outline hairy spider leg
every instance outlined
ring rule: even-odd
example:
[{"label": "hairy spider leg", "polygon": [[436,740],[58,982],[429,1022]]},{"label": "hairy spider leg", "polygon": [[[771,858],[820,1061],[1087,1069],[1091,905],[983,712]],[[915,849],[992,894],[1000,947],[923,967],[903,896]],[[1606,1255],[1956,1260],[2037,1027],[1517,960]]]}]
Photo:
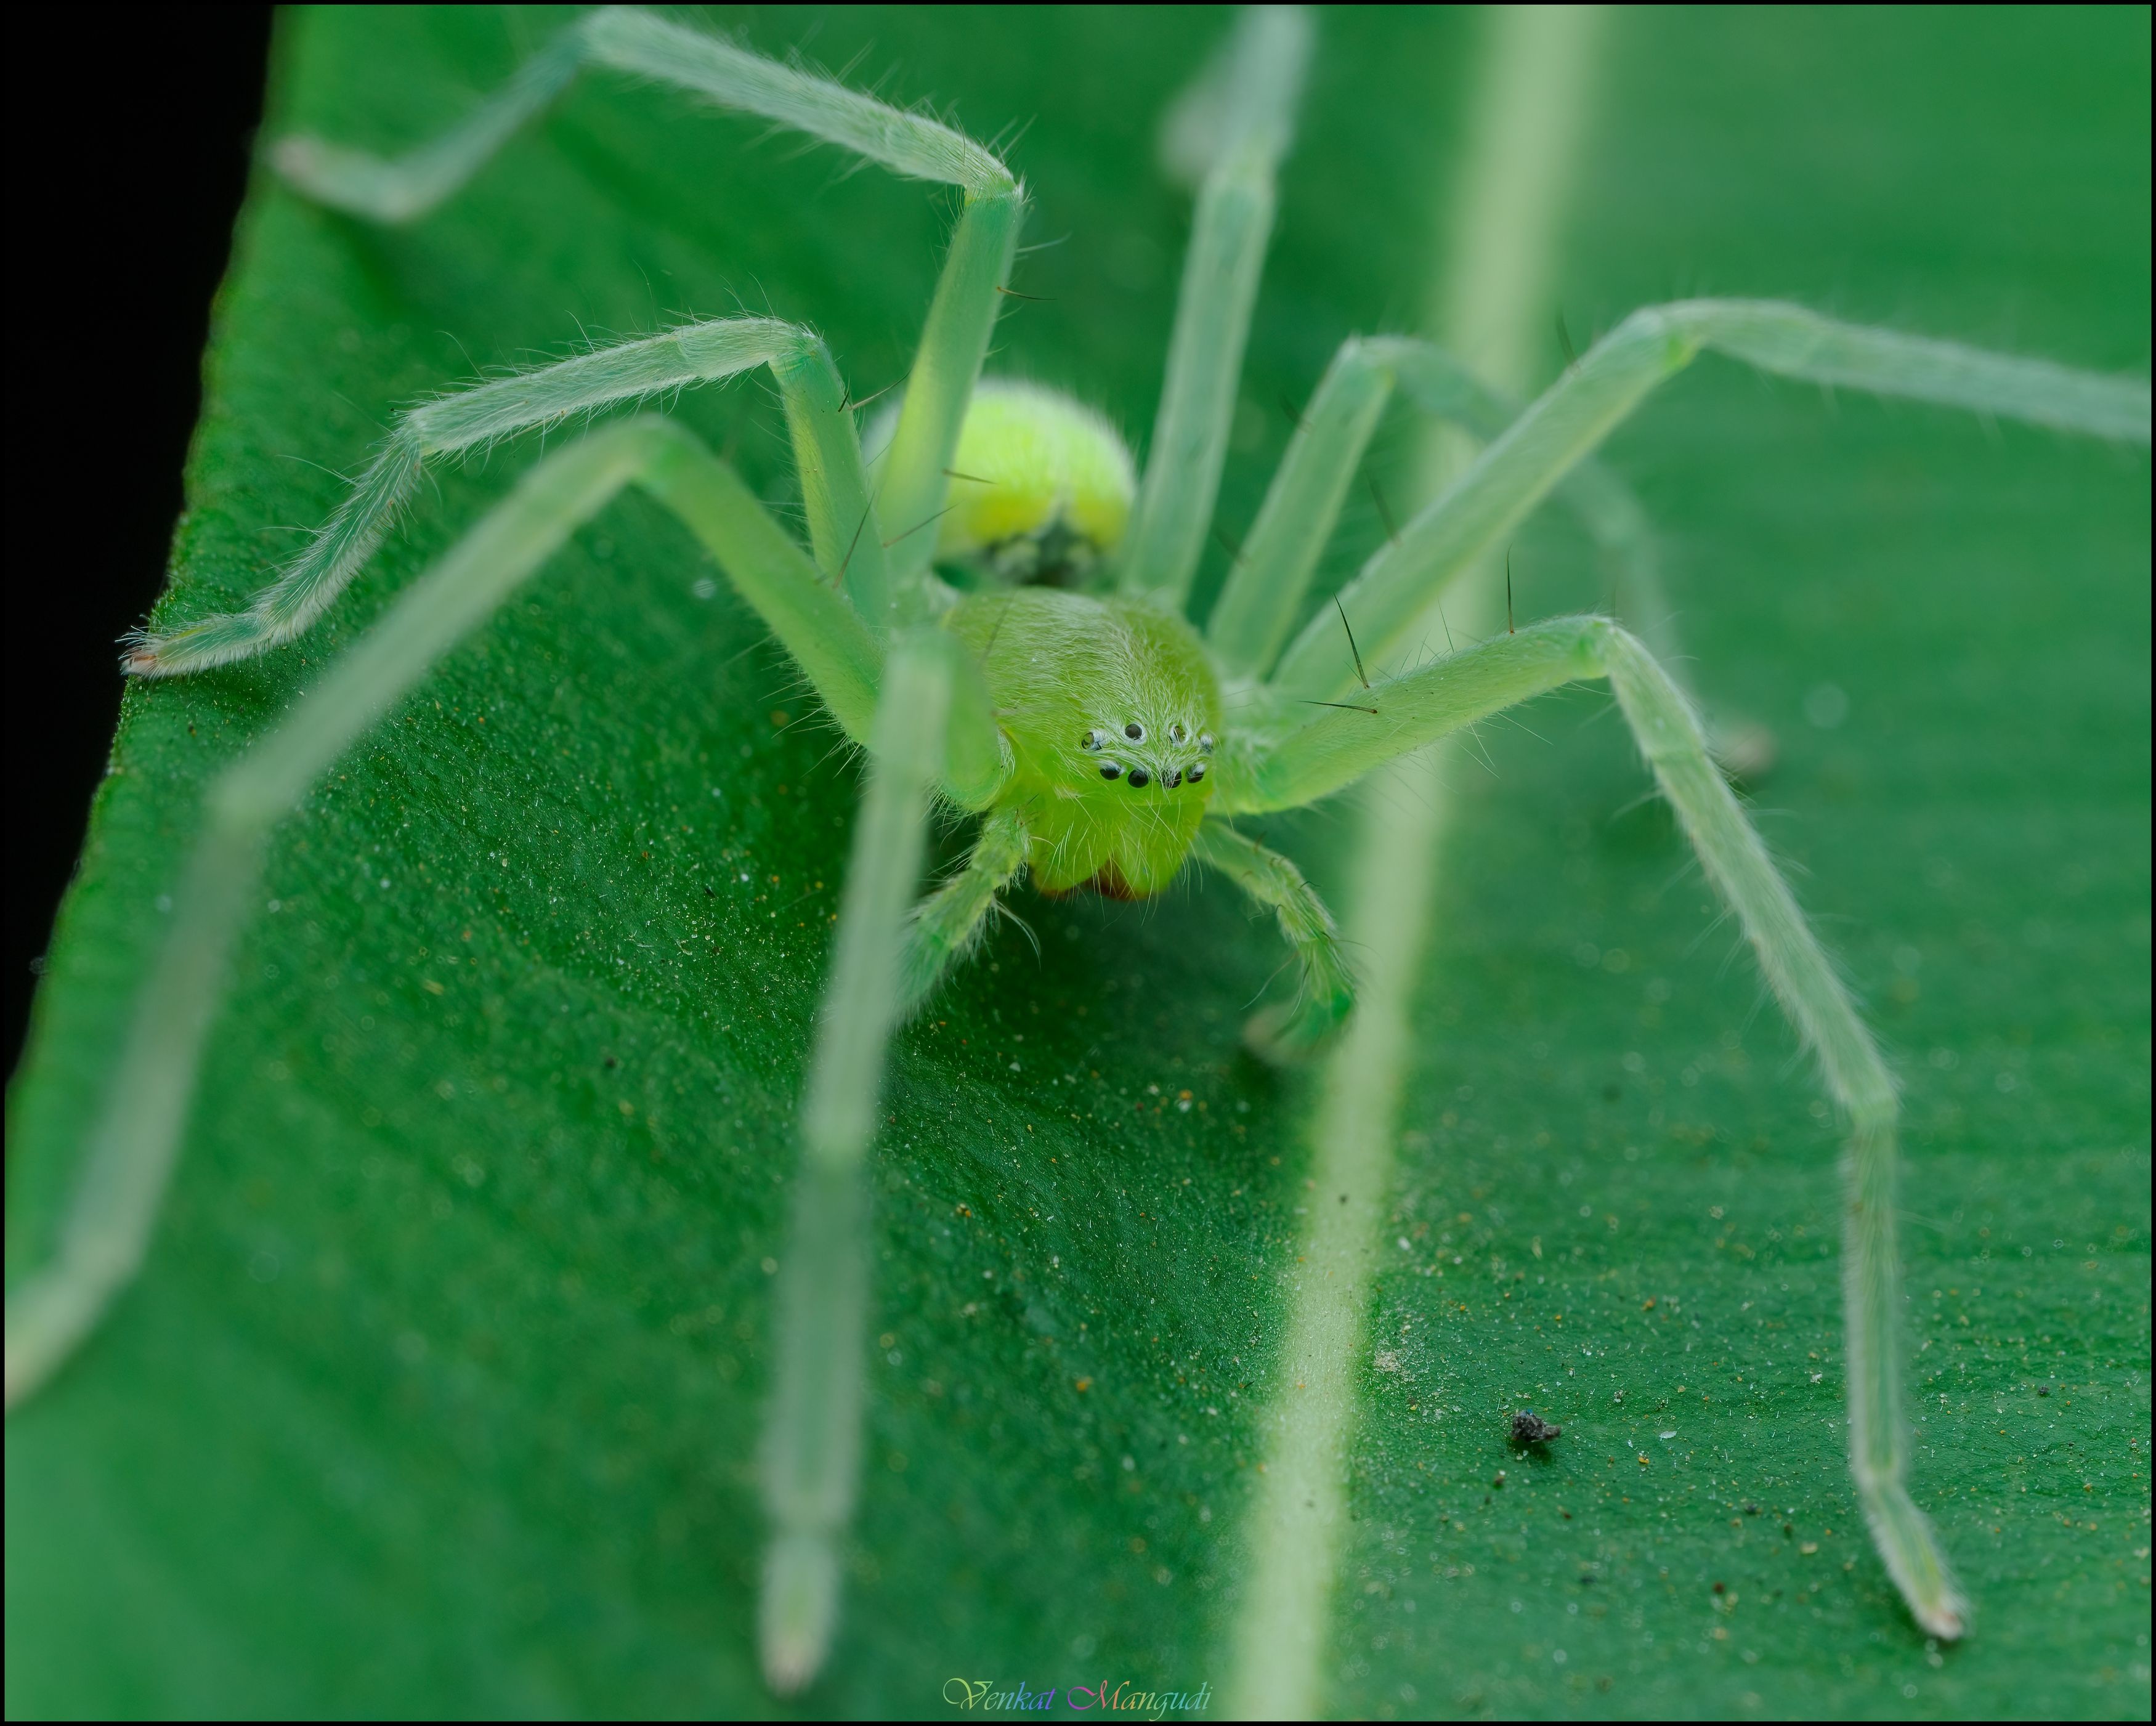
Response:
[{"label": "hairy spider leg", "polygon": [[[205,819],[170,912],[172,932],[141,991],[101,1114],[92,1131],[52,1258],[7,1299],[6,1398],[11,1406],[46,1379],[87,1334],[139,1267],[181,1142],[205,1035],[218,1009],[230,943],[251,900],[268,832],[335,759],[625,485],[637,484],[679,514],[802,668],[824,702],[857,742],[870,740],[886,650],[734,473],[675,423],[647,416],[602,430],[543,460],[393,607],[279,726],[223,773],[206,799]],[[942,776],[943,791],[964,807],[990,800],[1004,772],[1000,745],[978,684],[961,688]]]},{"label": "hairy spider leg", "polygon": [[[1771,301],[1695,301],[1643,309],[1632,314],[1539,398],[1440,496],[1369,559],[1341,595],[1372,660],[1392,659],[1412,645],[1410,635],[1443,585],[1498,541],[1656,388],[1709,347],[1771,372],[1828,385],[1845,385],[2145,445],[2150,439],[2150,387],[2145,380],[2099,376],[2033,359],[1999,356],[1956,344],[1839,323],[1793,305]],[[1331,699],[1348,689],[1331,619],[1321,614],[1305,626],[1274,670],[1272,685],[1288,696]]]},{"label": "hairy spider leg", "polygon": [[163,676],[195,672],[261,653],[305,633],[367,563],[415,487],[429,458],[479,448],[534,427],[547,427],[604,407],[651,397],[767,366],[778,383],[793,439],[817,562],[830,586],[844,581],[860,617],[880,636],[889,610],[880,542],[850,545],[870,506],[858,441],[839,375],[820,338],[798,326],[765,318],[700,321],[670,333],[604,349],[452,394],[398,415],[389,438],[355,487],[297,560],[242,612],[206,617],[167,631],[133,637],[123,666],[136,676]]},{"label": "hairy spider leg", "polygon": [[915,907],[908,921],[901,973],[901,998],[907,1014],[918,1009],[950,967],[963,959],[978,943],[998,895],[1012,884],[1026,861],[1029,838],[1018,811],[1005,808],[989,814],[963,867]]},{"label": "hairy spider leg", "polygon": [[[1500,436],[1518,410],[1438,346],[1415,338],[1354,337],[1342,344],[1303,414],[1208,624],[1207,641],[1225,676],[1258,679],[1270,668],[1304,603],[1323,548],[1337,526],[1344,495],[1389,398],[1396,387],[1415,408],[1486,440]],[[1353,984],[1330,914],[1292,865],[1218,822],[1209,823],[1194,855],[1234,880],[1260,907],[1274,911],[1298,965],[1298,994],[1288,1008],[1261,1011],[1245,1029],[1255,1051],[1276,1061],[1305,1055],[1342,1021],[1353,1007]],[[1666,641],[1669,631],[1650,531],[1643,509],[1625,486],[1593,460],[1584,459],[1558,484],[1557,495],[1579,517],[1635,604],[1645,605],[1642,634]],[[1303,717],[1296,706],[1274,706],[1271,723]],[[1267,722],[1262,708],[1250,717],[1259,730]],[[1351,632],[1348,652],[1359,661]]]},{"label": "hairy spider leg", "polygon": [[1301,611],[1320,558],[1337,525],[1347,491],[1396,383],[1395,351],[1414,344],[1383,338],[1349,337],[1337,351],[1304,409],[1207,621],[1205,636],[1224,676],[1255,681],[1264,678]]},{"label": "hairy spider leg", "polygon": [[435,141],[393,161],[302,136],[282,140],[272,155],[295,187],[319,202],[377,220],[410,221],[452,193],[589,62],[685,87],[726,108],[758,115],[853,151],[903,177],[958,185],[966,200],[932,301],[880,496],[872,505],[847,396],[817,336],[773,320],[719,320],[619,346],[444,398],[400,416],[383,448],[308,549],[244,611],[134,638],[124,665],[136,675],[178,675],[251,656],[304,632],[366,562],[416,485],[425,460],[598,408],[770,365],[782,386],[819,565],[845,586],[874,630],[923,619],[929,608],[925,578],[934,535],[917,532],[941,511],[963,410],[985,352],[1025,204],[1024,188],[993,154],[947,126],[632,8],[608,8],[580,19],[464,122]]},{"label": "hairy spider leg", "polygon": [[[1371,558],[1339,597],[1378,656],[1395,657],[1449,580],[1470,566],[1556,485],[1579,483],[1578,464],[1659,383],[1710,346],[1763,369],[1827,384],[1845,384],[2144,444],[2150,439],[2150,388],[2143,380],[2107,378],[1939,342],[1848,326],[1777,302],[1697,301],[1640,311],[1602,341],[1488,446],[1456,483]],[[1936,1636],[1959,1636],[1968,1611],[1927,1523],[1908,1495],[1899,1398],[1898,1277],[1891,1203],[1896,1153],[1892,1087],[1866,1031],[1722,778],[1693,761],[1707,759],[1699,723],[1683,693],[1634,637],[1609,635],[1606,674],[1709,873],[1740,915],[1776,993],[1820,1060],[1830,1091],[1851,1122],[1845,1262],[1852,1467],[1877,1550],[1917,1621]],[[1558,681],[1564,654],[1534,627],[1378,689],[1374,715],[1332,706],[1282,737],[1255,737],[1218,811],[1292,807],[1341,788],[1373,767],[1504,704],[1510,676]],[[1331,618],[1319,612],[1284,654],[1268,686],[1275,701],[1328,701],[1352,690]],[[1625,494],[1591,480],[1575,504],[1605,543],[1644,546],[1644,523]],[[1332,439],[1344,449],[1359,419],[1352,394]],[[1261,642],[1263,605],[1246,603]]]},{"label": "hairy spider leg", "polygon": [[[1459,480],[1372,557],[1339,598],[1378,657],[1395,657],[1442,590],[1568,475],[1576,488],[1579,463],[1656,386],[1710,346],[1765,369],[1826,384],[1847,384],[2146,444],[2151,433],[2149,385],[1837,322],[1776,302],[1697,301],[1645,310],[1625,320],[1489,444]],[[1708,767],[1700,726],[1682,692],[1632,636],[1604,636],[1596,654],[1709,873],[1740,915],[1776,993],[1820,1060],[1830,1091],[1851,1122],[1845,1265],[1852,1466],[1877,1549],[1917,1621],[1935,1635],[1959,1636],[1967,1612],[1926,1521],[1908,1496],[1899,1406],[1898,1287],[1891,1199],[1896,1153],[1892,1088],[1869,1037],[1723,780]],[[1344,786],[1363,773],[1505,702],[1508,679],[1523,679],[1518,698],[1566,677],[1562,639],[1533,626],[1378,689],[1373,715],[1329,706],[1283,737],[1256,737],[1219,812],[1294,806]],[[1275,701],[1329,701],[1351,689],[1329,618],[1320,612],[1286,651],[1269,685]],[[1624,494],[1590,483],[1583,513],[1619,544],[1644,544],[1644,531]]]},{"label": "hairy spider leg", "polygon": [[1373,697],[1380,718],[1327,709],[1256,763],[1240,805],[1249,809],[1293,807],[1339,788],[1373,767],[1495,712],[1574,680],[1608,678],[1640,747],[1712,883],[1737,915],[1774,995],[1818,1063],[1825,1088],[1846,1120],[1844,1267],[1852,1467],[1877,1549],[1919,1624],[1935,1636],[1959,1636],[1968,1612],[1928,1524],[1907,1492],[1907,1443],[1900,1406],[1899,1270],[1895,1246],[1896,1097],[1892,1080],[1843,985],[1712,756],[1691,704],[1637,639],[1606,618],[1576,616],[1529,625],[1378,686]]},{"label": "hairy spider leg", "polygon": [[501,90],[439,137],[398,157],[388,158],[305,135],[290,135],[274,146],[273,160],[287,179],[319,203],[381,223],[406,223],[428,213],[475,174],[522,125],[542,111],[588,64],[690,91],[725,109],[752,114],[850,150],[904,177],[952,184],[983,197],[1008,193],[1015,182],[995,154],[953,129],[793,66],[786,65],[634,7],[599,8],[572,23],[521,67]]},{"label": "hairy spider leg", "polygon": [[1312,1050],[1345,1020],[1354,1004],[1354,986],[1340,946],[1338,929],[1330,912],[1294,864],[1215,817],[1209,817],[1200,828],[1191,854],[1195,860],[1229,877],[1258,906],[1270,910],[1298,967],[1298,989],[1292,1003],[1263,1009],[1245,1025],[1245,1037],[1256,1052],[1280,1063],[1298,1058]]},{"label": "hairy spider leg", "polygon": [[[1416,338],[1381,336],[1350,338],[1340,347],[1300,417],[1260,508],[1207,622],[1206,636],[1225,677],[1260,680],[1270,670],[1302,610],[1321,556],[1337,525],[1345,495],[1390,395],[1396,389],[1419,412],[1454,424],[1483,443],[1496,440],[1518,416],[1521,406],[1482,383],[1466,365],[1436,344]],[[1629,489],[1597,462],[1583,459],[1557,485],[1557,496],[1581,521],[1609,566],[1627,616],[1665,663],[1672,657],[1667,606],[1646,513]]]},{"label": "hairy spider leg", "polygon": [[[800,1117],[803,1158],[778,1296],[777,1374],[760,1456],[763,1500],[772,1528],[762,1571],[758,1641],[766,1680],[781,1694],[799,1690],[823,1665],[837,1620],[841,1590],[841,1552],[859,1483],[863,1353],[870,1268],[868,1194],[862,1169],[875,1138],[889,1035],[907,1005],[901,973],[909,905],[919,881],[932,799],[947,781],[947,740],[993,724],[961,643],[933,627],[910,630],[894,643],[875,723],[874,759],[849,863],[836,944]],[[967,711],[969,691],[982,704]]]},{"label": "hairy spider leg", "polygon": [[1117,560],[1117,583],[1125,593],[1150,595],[1168,609],[1181,612],[1209,527],[1230,428],[1250,321],[1274,215],[1276,171],[1290,143],[1311,41],[1311,21],[1299,7],[1252,7],[1241,14],[1232,37],[1170,110],[1163,126],[1163,155],[1171,174],[1198,186],[1197,203],[1149,450],[1130,526]]},{"label": "hairy spider leg", "polygon": [[[465,393],[404,416],[383,455],[302,562],[240,617],[211,620],[177,638],[197,650],[182,664],[177,643],[144,644],[136,670],[191,669],[254,651],[305,628],[371,553],[428,455],[762,362],[779,377],[823,587],[813,578],[754,602],[854,741],[894,752],[871,777],[803,1117],[803,1168],[795,1195],[773,1400],[767,1414],[762,1479],[773,1533],[765,1562],[759,1642],[767,1678],[782,1692],[800,1687],[821,1664],[838,1612],[837,1544],[850,1520],[858,1452],[860,1342],[868,1277],[867,1212],[857,1168],[869,1145],[891,1023],[904,1006],[898,917],[915,887],[931,784],[963,809],[987,807],[1005,770],[1004,749],[978,676],[952,639],[932,628],[928,568],[955,446],[1006,283],[1025,201],[1024,188],[994,156],[947,127],[630,8],[608,8],[578,22],[461,126],[398,162],[305,139],[286,140],[276,157],[288,178],[325,202],[383,219],[408,219],[449,193],[588,62],[675,84],[855,151],[901,175],[959,185],[966,198],[916,355],[896,433],[872,495],[862,466],[850,401],[816,337],[773,321],[726,321],[616,347]],[[807,563],[726,471],[699,449],[702,475],[681,446],[641,479],[716,549],[745,533],[778,562]],[[821,634],[784,614],[809,592],[827,609]],[[893,688],[874,706],[885,636],[891,638]]]},{"label": "hairy spider leg", "polygon": [[944,508],[953,450],[1005,290],[1026,203],[1024,187],[994,153],[952,128],[632,8],[598,12],[581,24],[589,59],[632,74],[677,85],[853,151],[901,176],[957,186],[964,199],[904,393],[897,430],[882,465],[877,512],[890,546],[897,621],[923,622],[929,610],[926,579],[936,537],[931,526]]},{"label": "hairy spider leg", "polygon": [[[1629,490],[1590,459],[1589,451],[1660,381],[1710,345],[1768,368],[1829,383],[1848,383],[2107,436],[2148,440],[2148,385],[1830,321],[1799,308],[1767,302],[1699,301],[1636,313],[1522,414],[1433,343],[1399,337],[1354,338],[1342,346],[1306,408],[1208,623],[1208,641],[1228,676],[1264,677],[1305,598],[1346,491],[1390,391],[1397,386],[1418,408],[1492,441],[1461,480],[1378,550],[1338,597],[1339,622],[1378,637],[1372,655],[1398,655],[1445,586],[1553,490],[1580,520],[1612,566],[1653,649],[1668,655],[1675,645],[1646,516]],[[1261,706],[1227,772],[1254,777],[1220,809],[1287,807],[1337,789],[1412,745],[1399,739],[1420,733],[1395,695],[1371,722],[1342,717],[1298,733],[1289,722],[1299,705],[1349,697],[1342,715],[1362,711],[1350,691],[1363,656],[1342,653],[1331,614],[1319,610],[1257,693]],[[1305,985],[1289,1025],[1312,1026],[1312,956],[1332,935],[1329,918],[1291,937]],[[1299,1045],[1268,1016],[1249,1027],[1255,1047],[1277,1056]],[[1312,774],[1286,804],[1266,802],[1274,775]],[[1330,767],[1313,758],[1322,737],[1344,753]]]}]

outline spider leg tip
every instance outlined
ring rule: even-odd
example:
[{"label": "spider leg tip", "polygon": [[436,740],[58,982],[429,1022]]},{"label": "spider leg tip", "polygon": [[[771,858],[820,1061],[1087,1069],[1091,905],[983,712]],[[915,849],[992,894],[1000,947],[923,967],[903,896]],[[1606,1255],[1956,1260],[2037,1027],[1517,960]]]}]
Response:
[{"label": "spider leg tip", "polygon": [[1968,1633],[1966,1604],[1956,1595],[1945,1600],[1927,1604],[1916,1609],[1915,1614],[1922,1628],[1929,1635],[1943,1641],[1959,1641]]},{"label": "spider leg tip", "polygon": [[828,1650],[838,1597],[837,1565],[828,1542],[813,1532],[780,1535],[767,1554],[758,1640],[762,1668],[771,1689],[783,1697],[797,1693],[814,1680]]}]

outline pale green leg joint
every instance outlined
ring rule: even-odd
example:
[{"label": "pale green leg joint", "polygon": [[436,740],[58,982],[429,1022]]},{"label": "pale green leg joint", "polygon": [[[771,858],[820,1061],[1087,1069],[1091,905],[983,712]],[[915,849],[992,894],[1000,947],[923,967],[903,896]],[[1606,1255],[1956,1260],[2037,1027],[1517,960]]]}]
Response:
[{"label": "pale green leg joint", "polygon": [[1194,858],[1234,881],[1256,904],[1271,910],[1298,966],[1299,987],[1293,1003],[1262,1010],[1245,1026],[1245,1040],[1255,1051],[1276,1063],[1291,1061],[1309,1054],[1344,1021],[1353,1006],[1354,991],[1333,917],[1294,864],[1214,818],[1202,824],[1192,849]]},{"label": "pale green leg joint", "polygon": [[1850,1124],[1845,1164],[1844,1278],[1852,1471],[1878,1553],[1917,1621],[1932,1636],[1953,1639],[1964,1633],[1969,1610],[1929,1524],[1907,1491],[1908,1438],[1902,1412],[1901,1272],[1896,1243],[1897,1103],[1892,1080],[1835,970],[1707,750],[1700,722],[1680,691],[1638,641],[1612,625],[1604,630],[1600,655],[1620,704],[1710,878],[1738,914],[1771,987],[1819,1063],[1825,1086]]},{"label": "pale green leg joint", "polygon": [[[1322,554],[1337,527],[1346,491],[1394,387],[1418,411],[1452,424],[1484,444],[1500,437],[1521,411],[1519,404],[1481,383],[1462,363],[1434,344],[1409,337],[1353,337],[1341,346],[1306,405],[1208,622],[1207,638],[1224,670],[1257,679],[1268,674],[1301,613]],[[1666,665],[1676,657],[1675,634],[1651,531],[1643,506],[1624,484],[1592,459],[1584,459],[1557,483],[1556,496],[1589,531],[1610,578],[1613,610],[1640,633]],[[1335,639],[1335,655],[1343,666],[1353,662],[1348,640]]]},{"label": "pale green leg joint", "polygon": [[901,1010],[910,1014],[921,1007],[948,970],[978,945],[998,895],[1009,886],[1026,862],[1029,839],[1019,814],[1007,809],[989,815],[963,868],[915,907],[908,923],[901,964]]},{"label": "pale green leg joint", "polygon": [[243,611],[202,618],[161,634],[133,636],[123,666],[136,676],[165,676],[200,671],[266,651],[304,633],[364,567],[416,488],[428,460],[603,408],[737,375],[767,365],[778,378],[795,441],[812,537],[829,587],[848,578],[873,631],[882,632],[884,576],[880,544],[846,567],[840,550],[860,528],[866,489],[855,429],[834,367],[819,338],[795,326],[763,318],[712,321],[597,352],[448,396],[399,415],[387,441],[342,504],[275,583],[257,593]]},{"label": "pale green leg joint", "polygon": [[1025,207],[1024,189],[1014,184],[991,195],[968,198],[953,236],[909,377],[896,429],[882,466],[878,513],[886,532],[899,623],[927,622],[929,569],[950,482],[949,468],[1004,291]]},{"label": "pale green leg joint", "polygon": [[957,185],[972,196],[1010,189],[1013,177],[991,152],[926,116],[896,110],[875,99],[634,7],[598,8],[572,23],[495,93],[438,138],[401,157],[385,157],[305,136],[287,136],[273,146],[272,159],[284,177],[318,203],[385,223],[410,221],[434,207],[475,174],[521,126],[540,113],[589,64],[693,92],[722,108],[757,116],[851,151],[906,177]]}]

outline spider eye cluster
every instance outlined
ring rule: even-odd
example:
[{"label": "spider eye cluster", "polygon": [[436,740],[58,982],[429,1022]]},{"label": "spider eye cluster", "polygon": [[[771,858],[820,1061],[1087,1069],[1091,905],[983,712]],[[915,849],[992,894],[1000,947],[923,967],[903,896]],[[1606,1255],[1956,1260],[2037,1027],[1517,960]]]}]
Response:
[{"label": "spider eye cluster", "polygon": [[[1116,746],[1118,737],[1143,746],[1151,734],[1144,722],[1132,719],[1118,727],[1090,727],[1078,739],[1081,750],[1101,757],[1096,768],[1102,779],[1122,782],[1133,789],[1143,789],[1158,779],[1165,789],[1202,783],[1208,773],[1208,760],[1216,745],[1210,732],[1195,731],[1180,722],[1171,722],[1165,732],[1170,751],[1147,751],[1152,760],[1130,761],[1104,753]],[[1160,756],[1172,753],[1183,758],[1162,761]]]}]

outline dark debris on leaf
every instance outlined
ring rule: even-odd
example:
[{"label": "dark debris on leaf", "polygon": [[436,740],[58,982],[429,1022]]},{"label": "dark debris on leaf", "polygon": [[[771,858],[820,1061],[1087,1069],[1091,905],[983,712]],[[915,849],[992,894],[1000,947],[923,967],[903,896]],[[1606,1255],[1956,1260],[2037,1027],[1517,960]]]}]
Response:
[{"label": "dark debris on leaf", "polygon": [[1512,1415],[1510,1429],[1511,1441],[1517,1445],[1544,1444],[1561,1436],[1562,1427],[1546,1421],[1531,1410],[1522,1410]]}]

